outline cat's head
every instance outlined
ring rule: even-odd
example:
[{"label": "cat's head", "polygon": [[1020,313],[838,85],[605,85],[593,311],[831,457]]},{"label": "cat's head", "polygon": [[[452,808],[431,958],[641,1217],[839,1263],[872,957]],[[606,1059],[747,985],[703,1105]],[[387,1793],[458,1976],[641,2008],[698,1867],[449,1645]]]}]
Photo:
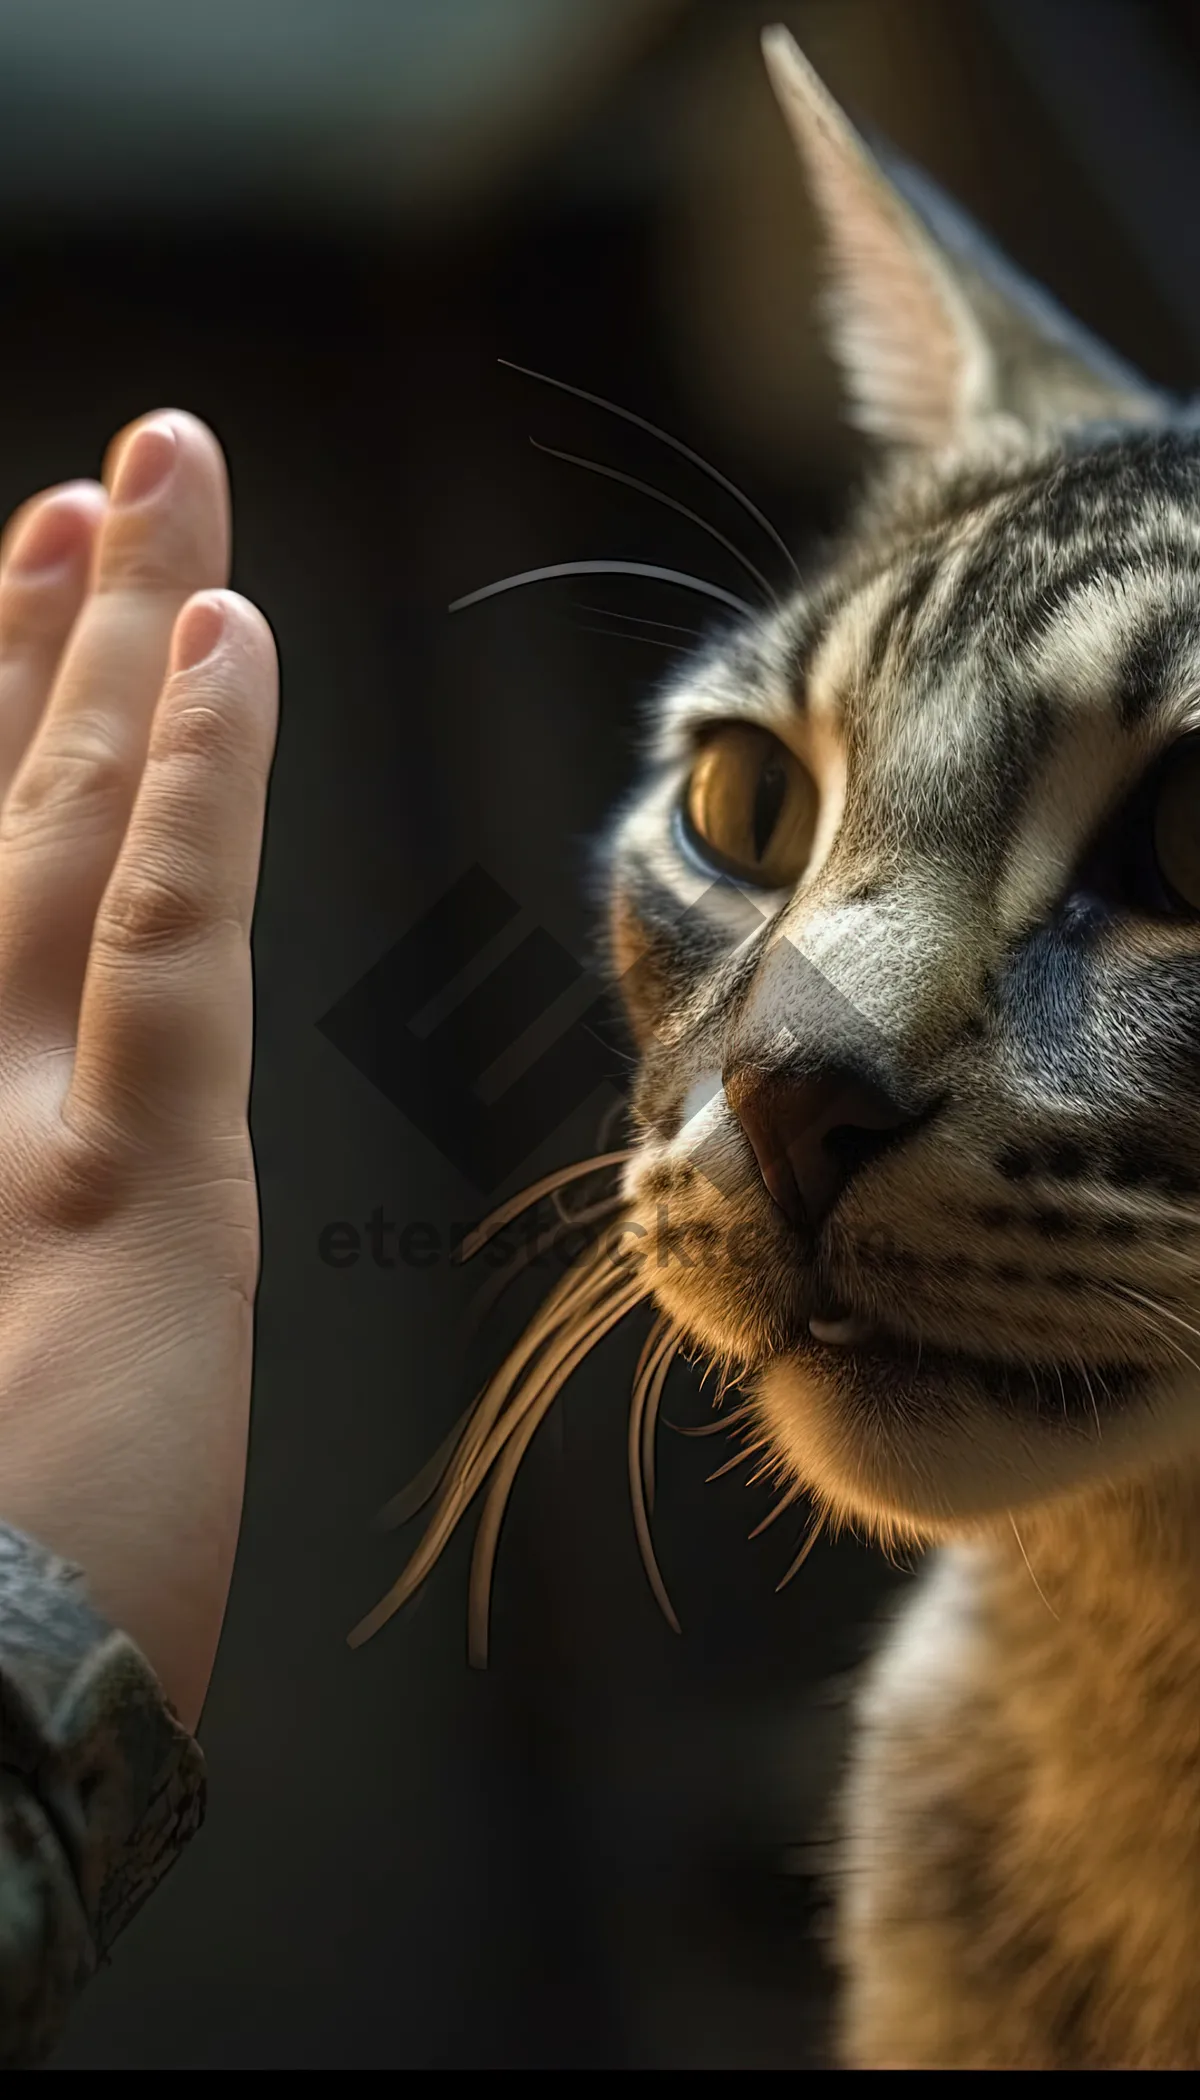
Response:
[{"label": "cat's head", "polygon": [[841,545],[778,606],[710,648],[658,700],[645,775],[614,828],[607,855],[613,959],[639,1046],[636,1153],[625,1174],[631,1233],[659,1305],[700,1348],[737,1364],[779,1462],[838,1514],[924,1535],[1200,1448],[1200,431],[1029,288],[911,174],[882,172],[783,31],[770,33],[767,60],[821,217],[832,257],[831,337],[859,424],[881,441],[878,473]]},{"label": "cat's head", "polygon": [[[668,1614],[646,1518],[653,1422],[674,1349],[686,1340],[737,1373],[770,1467],[824,1511],[892,1536],[928,1537],[1200,1454],[1200,419],[1177,409],[1026,285],[920,177],[875,161],[782,30],[764,39],[769,67],[823,222],[833,265],[829,328],[858,423],[880,443],[876,471],[845,538],[779,605],[714,642],[655,702],[646,768],[602,856],[612,963],[640,1050],[623,1195],[583,1207],[604,1235],[564,1277],[477,1400],[441,1476],[425,1537],[395,1586],[350,1638],[364,1641],[419,1587],[478,1490],[490,1482],[471,1573],[470,1653],[485,1659],[491,1571],[503,1512],[526,1446],[574,1368],[603,1335],[651,1295],[661,1308],[634,1380],[629,1443],[634,1511],[646,1564]],[[468,1254],[522,1207],[606,1164],[605,1158],[565,1169],[502,1206],[463,1246]]]}]

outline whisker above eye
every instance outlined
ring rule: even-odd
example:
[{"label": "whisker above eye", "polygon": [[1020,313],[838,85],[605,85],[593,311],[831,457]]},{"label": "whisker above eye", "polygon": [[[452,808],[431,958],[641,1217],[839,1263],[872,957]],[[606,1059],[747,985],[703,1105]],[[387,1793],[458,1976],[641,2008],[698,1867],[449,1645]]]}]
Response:
[{"label": "whisker above eye", "polygon": [[501,358],[499,362],[503,367],[598,407],[644,431],[686,459],[728,493],[768,536],[784,558],[797,582],[801,579],[796,561],[779,532],[743,491],[694,449],[647,419],[605,398],[569,383]]},{"label": "whisker above eye", "polygon": [[627,640],[662,649],[679,652],[683,646],[678,642],[643,633],[632,632],[619,626],[601,626],[587,623],[576,628],[579,633]]},{"label": "whisker above eye", "polygon": [[532,446],[544,455],[601,475],[661,503],[687,519],[726,550],[762,589],[769,603],[775,603],[776,594],[763,574],[740,550],[735,543],[687,505],[651,485],[612,467],[551,447],[531,438]]},{"label": "whisker above eye", "polygon": [[676,585],[726,605],[747,618],[754,617],[755,608],[745,600],[688,573],[652,564],[614,560],[584,560],[548,565],[504,578],[452,601],[447,610],[453,613],[515,588],[545,580],[574,575],[633,575]]},{"label": "whisker above eye", "polygon": [[649,627],[698,639],[704,639],[704,629],[652,619],[607,607],[573,601],[575,609],[638,626]]}]

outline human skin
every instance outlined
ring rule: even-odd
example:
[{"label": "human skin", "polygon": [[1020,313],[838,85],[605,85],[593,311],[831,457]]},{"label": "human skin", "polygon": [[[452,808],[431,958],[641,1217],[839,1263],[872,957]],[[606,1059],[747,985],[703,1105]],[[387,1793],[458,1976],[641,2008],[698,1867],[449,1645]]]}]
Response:
[{"label": "human skin", "polygon": [[275,644],[260,612],[229,590],[229,498],[224,462],[214,436],[191,416],[169,409],[134,423],[109,448],[102,479],[49,490],[19,510],[0,542],[0,1518],[82,1568],[94,1605],[140,1645],[185,1726],[196,1727],[211,1672],[234,1560],[243,1495],[259,1242],[257,1192],[246,1116],[253,1040],[250,934],[278,702]]}]

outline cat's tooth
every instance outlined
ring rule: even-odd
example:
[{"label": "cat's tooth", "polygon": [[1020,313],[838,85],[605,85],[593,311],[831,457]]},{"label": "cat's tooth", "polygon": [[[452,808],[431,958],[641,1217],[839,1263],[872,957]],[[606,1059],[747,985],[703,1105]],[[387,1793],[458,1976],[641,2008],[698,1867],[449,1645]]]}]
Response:
[{"label": "cat's tooth", "polygon": [[863,1339],[867,1331],[866,1323],[854,1316],[847,1316],[839,1319],[825,1320],[813,1316],[808,1322],[810,1335],[819,1342],[831,1346],[852,1346]]}]

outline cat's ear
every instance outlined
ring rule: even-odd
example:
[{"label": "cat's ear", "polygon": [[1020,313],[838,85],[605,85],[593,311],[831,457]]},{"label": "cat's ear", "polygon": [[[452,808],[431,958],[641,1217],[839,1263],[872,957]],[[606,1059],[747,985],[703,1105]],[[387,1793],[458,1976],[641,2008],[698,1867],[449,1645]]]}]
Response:
[{"label": "cat's ear", "polygon": [[883,171],[784,28],[763,34],[764,55],[773,86],[802,159],[833,267],[828,308],[832,347],[847,386],[851,418],[860,429],[892,442],[929,448],[961,444],[1004,417],[1041,431],[1079,421],[1162,421],[1166,400],[1025,280],[928,181],[900,164]]}]

